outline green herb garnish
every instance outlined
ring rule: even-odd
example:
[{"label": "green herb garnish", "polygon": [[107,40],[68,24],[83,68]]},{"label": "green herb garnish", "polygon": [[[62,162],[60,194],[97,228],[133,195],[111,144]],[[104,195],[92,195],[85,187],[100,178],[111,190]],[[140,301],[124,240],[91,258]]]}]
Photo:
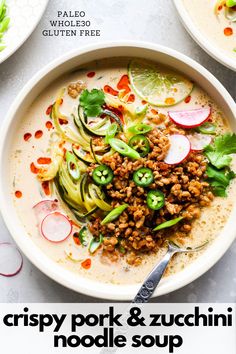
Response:
[{"label": "green herb garnish", "polygon": [[80,104],[84,109],[85,114],[90,117],[95,117],[99,116],[102,112],[102,106],[105,102],[105,95],[103,91],[102,90],[94,89],[89,92],[86,88],[82,93],[79,98]]},{"label": "green herb garnish", "polygon": [[5,0],[0,1],[0,52],[6,48],[5,44],[2,41],[3,36],[6,31],[7,31],[9,27],[10,19],[7,15],[7,6]]},{"label": "green herb garnish", "polygon": [[126,252],[125,248],[122,246],[120,246],[119,249],[120,253],[125,254]]},{"label": "green herb garnish", "polygon": [[210,165],[207,168],[206,173],[208,177],[208,181],[210,184],[215,195],[221,197],[227,197],[227,193],[226,190],[229,185],[231,180],[235,178],[235,176],[236,176],[234,172],[228,168],[224,168],[219,170],[214,167]]},{"label": "green herb garnish", "polygon": [[216,167],[218,169],[229,166],[233,158],[229,155],[235,153],[236,153],[236,134],[227,133],[221,136],[220,136],[215,139],[213,144],[209,145],[205,148],[205,154],[208,159],[212,165]]}]

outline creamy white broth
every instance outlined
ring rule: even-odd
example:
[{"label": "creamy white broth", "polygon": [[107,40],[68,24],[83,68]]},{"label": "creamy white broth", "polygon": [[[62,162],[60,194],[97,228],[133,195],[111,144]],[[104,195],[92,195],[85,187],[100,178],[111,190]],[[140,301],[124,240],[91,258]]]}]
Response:
[{"label": "creamy white broth", "polygon": [[[45,113],[48,106],[54,102],[59,90],[72,82],[82,80],[86,82],[88,89],[97,88],[102,88],[107,84],[115,87],[122,75],[127,73],[127,59],[116,61],[115,59],[91,63],[80,69],[59,79],[47,88],[34,102],[24,116],[19,126],[18,133],[13,144],[10,158],[11,164],[11,174],[12,196],[17,212],[25,228],[29,238],[50,258],[62,266],[83,276],[103,282],[118,284],[128,284],[142,282],[144,278],[149,272],[157,261],[167,251],[163,248],[156,254],[145,256],[141,265],[137,267],[128,265],[124,256],[116,262],[112,262],[101,256],[100,249],[94,256],[88,255],[87,247],[76,246],[71,235],[66,241],[57,244],[49,242],[40,234],[37,224],[37,220],[32,207],[42,199],[55,199],[56,195],[48,197],[44,196],[36,175],[31,173],[30,164],[43,156],[48,156],[47,151],[52,130],[48,130],[45,125],[49,118]],[[202,210],[201,218],[195,221],[191,234],[181,241],[186,246],[194,247],[215,238],[223,227],[231,211],[236,194],[235,182],[233,182],[230,189],[228,198],[215,198],[211,206]],[[210,104],[212,108],[212,119],[218,123],[218,132],[222,133],[228,130],[227,119],[215,104],[199,87],[195,86],[191,95],[191,101],[187,103],[183,102],[175,106],[175,109],[191,109]],[[185,267],[199,255],[200,254],[182,254],[175,257],[168,268],[168,275],[179,271]],[[61,107],[63,113],[71,112],[78,101],[66,96]],[[76,253],[79,262],[75,262],[68,258],[64,250],[68,249]],[[81,262],[90,257],[93,262],[90,269],[83,269]],[[43,136],[39,139],[34,139],[34,133],[38,130],[43,130]],[[22,138],[27,131],[33,135],[27,142]],[[22,198],[15,198],[15,190],[22,191]],[[92,78],[88,78],[87,73],[93,71],[97,74]],[[167,113],[168,109],[158,108],[159,112]],[[135,102],[140,106],[140,101],[137,96]]]},{"label": "creamy white broth", "polygon": [[[236,22],[229,21],[224,15],[224,10],[219,11],[218,17],[215,13],[214,8],[217,0],[182,0],[185,7],[194,23],[206,38],[210,40],[214,45],[218,47],[220,51],[224,51],[225,55],[236,60],[236,51],[234,51],[236,48]],[[226,36],[224,33],[224,29],[228,27],[233,28],[233,34],[230,36]]]}]

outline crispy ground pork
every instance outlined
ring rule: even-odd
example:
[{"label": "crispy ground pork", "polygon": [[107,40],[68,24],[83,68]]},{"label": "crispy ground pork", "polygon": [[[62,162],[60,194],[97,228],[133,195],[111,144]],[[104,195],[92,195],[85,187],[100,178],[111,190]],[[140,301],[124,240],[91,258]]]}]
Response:
[{"label": "crispy ground pork", "polygon": [[[116,152],[111,156],[103,158],[102,163],[107,165],[113,170],[114,178],[105,188],[107,195],[110,198],[113,209],[114,208],[126,202],[129,206],[116,220],[105,225],[101,225],[101,218],[97,216],[91,219],[89,229],[97,238],[101,232],[104,235],[103,254],[108,256],[115,261],[121,253],[127,253],[127,263],[137,265],[141,263],[143,253],[155,252],[162,246],[167,237],[174,237],[181,241],[191,230],[193,221],[199,217],[201,208],[209,205],[213,199],[213,195],[206,180],[205,172],[207,165],[204,155],[200,152],[191,152],[187,158],[181,163],[177,165],[169,165],[163,162],[170,146],[168,136],[174,127],[176,134],[176,127],[169,125],[163,131],[160,129],[154,129],[146,135],[150,143],[150,152],[146,157],[136,160],[132,160],[123,156]],[[136,185],[133,180],[133,172],[142,167],[147,167],[153,171],[154,179],[153,183],[146,188],[141,187]],[[146,201],[148,190],[162,190],[165,197],[165,204],[160,210],[155,211],[148,208]],[[171,228],[164,229],[154,232],[153,229],[157,224],[182,216],[184,219]],[[182,135],[185,130],[178,130]]]}]

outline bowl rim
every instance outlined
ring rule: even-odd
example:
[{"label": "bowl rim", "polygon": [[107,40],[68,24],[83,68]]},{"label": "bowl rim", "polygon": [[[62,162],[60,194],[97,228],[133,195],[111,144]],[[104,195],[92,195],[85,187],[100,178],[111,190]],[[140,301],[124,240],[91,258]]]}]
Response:
[{"label": "bowl rim", "polygon": [[[73,50],[52,61],[33,76],[22,89],[12,104],[2,124],[0,136],[0,209],[5,223],[11,235],[19,247],[29,260],[40,270],[50,278],[64,286],[80,293],[102,299],[119,300],[131,300],[138,290],[141,284],[127,285],[117,285],[98,282],[81,276],[82,283],[78,282],[79,277],[77,274],[77,281],[75,281],[76,277],[71,274],[72,272],[65,269],[49,258],[36,246],[29,245],[19,232],[16,225],[12,221],[12,215],[8,212],[7,207],[10,209],[10,200],[5,192],[3,180],[1,176],[4,170],[3,159],[5,143],[7,139],[7,134],[10,127],[15,118],[15,114],[21,106],[22,103],[33,88],[40,80],[45,79],[50,72],[68,61],[78,57],[83,54],[87,54],[92,51],[115,48],[119,47],[132,49],[135,48],[140,50],[144,49],[170,56],[171,58],[175,58],[183,64],[190,67],[200,75],[205,77],[214,87],[217,92],[221,95],[235,118],[236,116],[236,104],[228,92],[223,86],[211,73],[198,63],[185,55],[174,50],[163,46],[147,42],[135,41],[116,41],[110,42],[109,41],[85,46],[79,49]],[[221,238],[218,236],[214,241],[214,252],[204,258],[204,262],[201,262],[202,256],[199,256],[197,260],[180,272],[168,277],[168,281],[162,280],[161,285],[155,290],[154,296],[158,296],[166,294],[183,287],[198,278],[214,265],[223,255],[230,246],[234,240],[236,235],[233,227],[236,214],[236,206],[233,214],[233,211],[223,230],[227,237]],[[31,251],[35,249],[35,254]],[[27,235],[26,231],[21,230]]]},{"label": "bowl rim", "polygon": [[228,68],[234,71],[236,71],[236,63],[233,59],[229,58],[225,55],[225,52],[223,52],[206,37],[200,30],[191,18],[186,9],[183,3],[183,0],[173,0],[174,4],[182,23],[187,31],[190,35],[201,48],[217,61]]}]

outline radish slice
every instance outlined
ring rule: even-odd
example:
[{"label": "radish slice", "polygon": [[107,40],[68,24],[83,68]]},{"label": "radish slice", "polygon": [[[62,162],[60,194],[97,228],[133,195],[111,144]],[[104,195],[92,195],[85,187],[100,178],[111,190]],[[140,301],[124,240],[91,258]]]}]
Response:
[{"label": "radish slice", "polygon": [[176,124],[182,127],[187,128],[193,128],[198,126],[204,123],[209,117],[211,113],[211,109],[212,108],[208,107],[207,108],[203,108],[185,111],[169,111],[168,113],[171,120]]},{"label": "radish slice", "polygon": [[39,224],[40,223],[41,223],[44,218],[49,214],[58,210],[58,202],[57,202],[53,200],[43,200],[33,206],[33,209],[37,218]]},{"label": "radish slice", "polygon": [[189,139],[191,147],[191,150],[196,151],[202,151],[205,147],[211,143],[212,139],[209,135],[195,133],[191,135],[188,135],[187,138]]},{"label": "radish slice", "polygon": [[67,217],[59,212],[56,211],[47,215],[43,220],[41,224],[41,232],[44,237],[48,240],[55,243],[64,241],[71,233],[72,231],[72,227],[71,223]]},{"label": "radish slice", "polygon": [[7,243],[0,243],[0,275],[3,276],[7,277],[11,277],[19,273],[22,268],[23,262],[23,258],[20,252],[16,247],[15,245],[5,242]]},{"label": "radish slice", "polygon": [[186,136],[177,134],[176,134],[169,136],[170,144],[171,144],[168,152],[164,160],[164,162],[171,165],[173,164],[177,164],[181,162],[187,157],[190,152],[191,149],[190,142]]}]

